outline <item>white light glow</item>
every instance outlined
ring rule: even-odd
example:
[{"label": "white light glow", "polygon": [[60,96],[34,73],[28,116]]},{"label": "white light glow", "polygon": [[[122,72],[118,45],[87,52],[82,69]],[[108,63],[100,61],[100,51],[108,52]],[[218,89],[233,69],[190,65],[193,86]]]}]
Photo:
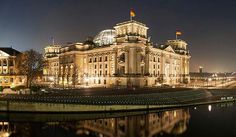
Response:
[{"label": "white light glow", "polygon": [[212,108],[212,106],[210,105],[208,105],[208,111],[211,112]]}]

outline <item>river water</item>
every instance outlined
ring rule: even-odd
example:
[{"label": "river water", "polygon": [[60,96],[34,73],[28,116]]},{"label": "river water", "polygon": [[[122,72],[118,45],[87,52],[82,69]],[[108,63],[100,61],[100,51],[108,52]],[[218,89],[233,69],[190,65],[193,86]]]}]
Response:
[{"label": "river water", "polygon": [[228,103],[226,104],[222,104],[206,105],[194,107],[175,109],[160,111],[161,110],[130,112],[103,113],[77,114],[34,114],[30,113],[26,114],[20,113],[0,113],[0,126],[1,128],[0,137],[5,137],[9,136],[14,137],[91,137],[108,137],[106,136],[115,137],[236,137],[236,103]]}]

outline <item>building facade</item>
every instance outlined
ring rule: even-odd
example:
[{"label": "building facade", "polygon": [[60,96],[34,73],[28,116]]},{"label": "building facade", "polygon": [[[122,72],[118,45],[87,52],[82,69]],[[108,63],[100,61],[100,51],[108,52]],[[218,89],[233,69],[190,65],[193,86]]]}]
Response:
[{"label": "building facade", "polygon": [[45,56],[44,79],[46,83],[51,85],[72,86],[103,86],[108,87],[117,86],[140,87],[146,87],[157,86],[163,84],[174,85],[185,84],[189,82],[189,64],[190,56],[187,50],[187,43],[181,39],[169,40],[164,44],[157,46],[152,44],[147,34],[148,28],[145,24],[133,20],[117,24],[113,29],[101,31],[93,40],[88,40],[83,43],[77,43],[69,44],[63,47],[58,45],[51,45],[45,48]]},{"label": "building facade", "polygon": [[17,73],[16,60],[16,56],[21,53],[20,52],[10,47],[0,47],[0,86],[5,87],[14,87],[16,86],[25,85],[26,81],[26,77],[22,75],[18,75]]}]

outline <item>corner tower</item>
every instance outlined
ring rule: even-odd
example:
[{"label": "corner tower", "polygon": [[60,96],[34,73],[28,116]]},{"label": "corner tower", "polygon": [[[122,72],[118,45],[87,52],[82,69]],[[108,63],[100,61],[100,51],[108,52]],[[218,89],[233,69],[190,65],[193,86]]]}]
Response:
[{"label": "corner tower", "polygon": [[129,20],[131,21],[128,21],[116,24],[116,26],[114,26],[114,28],[116,32],[117,38],[116,36],[116,41],[117,43],[132,42],[141,42],[146,43],[147,41],[147,34],[148,26],[147,28],[145,24],[132,20]]}]

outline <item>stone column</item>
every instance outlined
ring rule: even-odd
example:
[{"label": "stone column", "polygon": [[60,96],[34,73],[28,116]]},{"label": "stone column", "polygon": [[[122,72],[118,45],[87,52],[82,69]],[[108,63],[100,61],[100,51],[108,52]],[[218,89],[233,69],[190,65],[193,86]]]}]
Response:
[{"label": "stone column", "polygon": [[7,70],[6,68],[7,72],[5,73],[9,74],[9,59],[7,59]]},{"label": "stone column", "polygon": [[125,52],[125,74],[129,74],[130,73],[129,66],[129,58],[130,60],[129,55],[130,52],[128,50],[126,51]]},{"label": "stone column", "polygon": [[16,62],[14,57],[13,62],[13,74],[17,73],[16,72]]},{"label": "stone column", "polygon": [[136,64],[136,74],[141,74],[141,54],[137,49],[137,53]]},{"label": "stone column", "polygon": [[110,76],[111,72],[110,74],[111,70],[110,67],[111,69],[110,60],[110,53],[108,53],[107,58],[107,63],[106,61],[107,65],[107,75]]},{"label": "stone column", "polygon": [[145,69],[144,67],[145,71],[144,69],[144,74],[150,74],[149,69],[149,58],[150,56],[149,51],[146,51],[145,60]]},{"label": "stone column", "polygon": [[1,73],[0,74],[3,74],[3,60],[1,58],[0,63],[1,61],[1,67],[0,65],[1,69]]},{"label": "stone column", "polygon": [[130,58],[129,65],[129,70],[130,74],[135,74],[136,72],[137,57],[136,52],[136,48],[130,48],[129,51],[129,60]]},{"label": "stone column", "polygon": [[[114,73],[117,74],[118,74],[118,67],[117,63],[118,57],[117,56],[117,52],[116,50],[114,54],[110,54],[113,56],[113,60],[114,66],[113,65],[114,69]],[[112,73],[112,75],[113,75],[113,74]]]}]

